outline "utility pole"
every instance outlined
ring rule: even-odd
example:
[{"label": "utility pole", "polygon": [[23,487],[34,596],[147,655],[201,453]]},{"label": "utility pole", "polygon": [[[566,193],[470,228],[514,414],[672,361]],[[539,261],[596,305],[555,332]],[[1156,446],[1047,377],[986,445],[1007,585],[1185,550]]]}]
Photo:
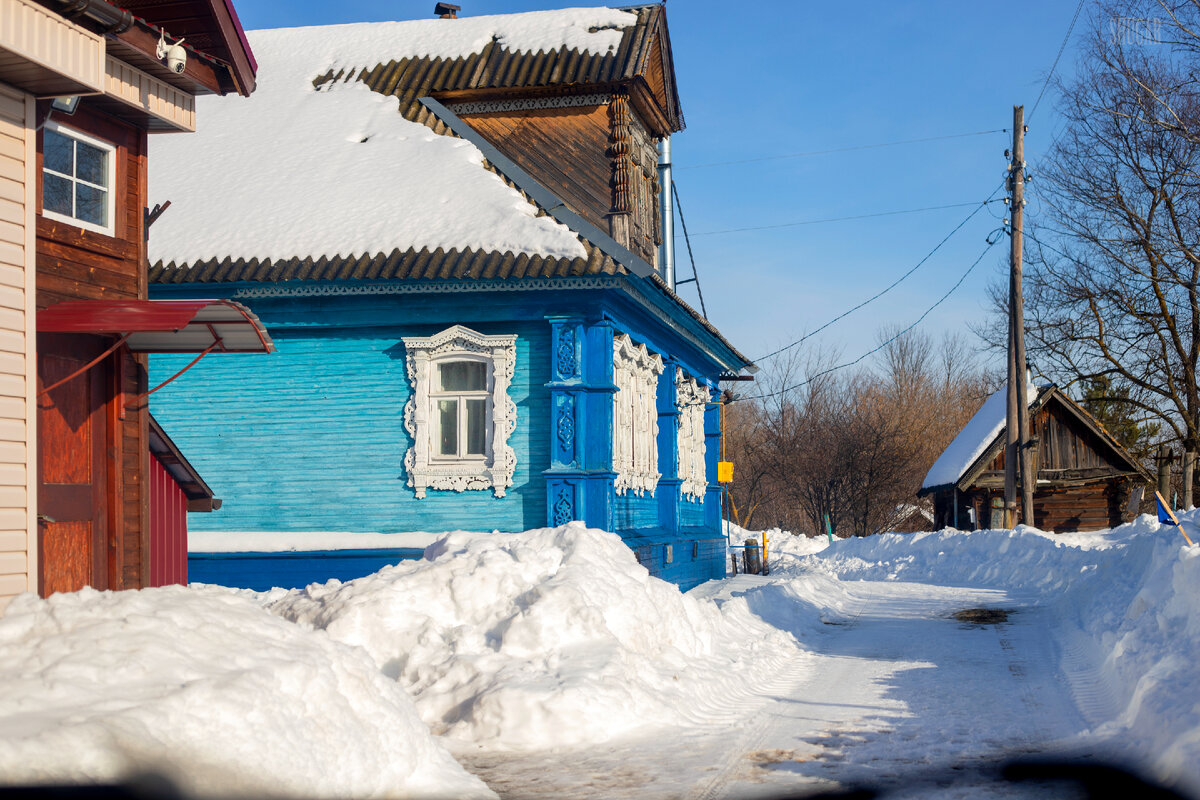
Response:
[{"label": "utility pole", "polygon": [[1033,494],[1035,477],[1032,473],[1032,453],[1029,446],[1028,394],[1024,334],[1022,278],[1024,159],[1024,106],[1014,106],[1012,160],[1009,167],[1008,185],[1011,197],[1008,369],[1007,412],[1005,464],[1005,503],[1007,527],[1014,527],[1016,523],[1018,481],[1020,486],[1022,523],[1033,525]]}]

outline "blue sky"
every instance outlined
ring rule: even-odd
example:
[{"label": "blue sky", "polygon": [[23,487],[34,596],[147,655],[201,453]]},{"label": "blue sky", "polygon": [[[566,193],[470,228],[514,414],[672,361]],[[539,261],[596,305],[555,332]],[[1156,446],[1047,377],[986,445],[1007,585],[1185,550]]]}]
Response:
[{"label": "blue sky", "polygon": [[[790,223],[983,201],[1002,182],[1011,134],[1000,132],[894,146],[718,166],[710,164],[1010,128],[1014,103],[1031,111],[1076,9],[1076,0],[990,4],[945,1],[840,3],[781,0],[667,0],[677,79],[688,129],[672,138],[675,173],[709,317],[739,349],[754,359],[800,337],[879,291],[916,264],[973,209],[967,206],[891,216],[802,225]],[[875,346],[881,329],[907,327],[954,284],[984,249],[986,236],[1001,225],[1005,207],[997,202],[975,216],[918,271],[893,291],[808,341],[849,361]],[[246,29],[432,17],[433,0],[315,2],[311,1],[237,0],[236,6]],[[958,330],[982,348],[966,326],[990,312],[985,287],[1007,268],[1008,239],[1003,237],[954,294],[920,325],[932,334]],[[1059,121],[1051,88],[1029,123],[1026,158],[1034,177]],[[584,4],[541,0],[460,0],[463,16],[526,11]],[[1085,7],[1057,70],[1069,75],[1090,22],[1091,4]],[[683,240],[678,244],[679,276],[691,276]],[[686,285],[679,294],[699,307],[694,286]],[[1036,193],[1031,193],[1026,219],[1038,215]],[[785,226],[760,230],[723,232],[763,226]]]}]

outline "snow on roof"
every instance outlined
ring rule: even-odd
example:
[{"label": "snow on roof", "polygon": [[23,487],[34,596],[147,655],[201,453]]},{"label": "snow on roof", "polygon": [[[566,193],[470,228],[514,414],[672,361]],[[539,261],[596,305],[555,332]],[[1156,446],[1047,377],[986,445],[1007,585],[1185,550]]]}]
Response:
[{"label": "snow on roof", "polygon": [[[956,483],[964,473],[988,447],[1005,427],[1007,414],[1007,387],[1003,386],[989,397],[932,466],[923,483],[922,490]],[[1032,382],[1027,387],[1027,404],[1032,404],[1040,391]]]},{"label": "snow on roof", "polygon": [[375,93],[357,81],[330,81],[317,90],[312,80],[343,68],[366,67],[410,57],[456,58],[478,52],[494,40],[511,51],[536,52],[567,47],[600,54],[617,48],[624,29],[637,22],[635,12],[595,8],[439,20],[341,25],[247,32],[259,63],[258,88],[250,98],[198,97],[196,134],[151,137],[149,197],[152,203],[171,201],[173,207],[154,224],[149,242],[150,260],[181,264],[226,257],[264,260],[387,253],[399,249],[469,249],[568,258],[586,257],[584,247],[571,230],[548,216],[537,217],[537,208],[483,166],[483,154],[468,141],[435,134],[428,127],[402,118],[396,98]]}]

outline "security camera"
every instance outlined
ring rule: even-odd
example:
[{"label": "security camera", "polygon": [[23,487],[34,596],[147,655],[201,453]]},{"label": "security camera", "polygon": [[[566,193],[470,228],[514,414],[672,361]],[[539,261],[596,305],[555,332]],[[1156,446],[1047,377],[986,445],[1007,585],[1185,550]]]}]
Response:
[{"label": "security camera", "polygon": [[172,45],[167,44],[164,32],[160,32],[160,39],[156,49],[156,56],[165,63],[169,70],[177,74],[183,73],[186,68],[187,58],[186,50],[181,46],[185,38],[181,38]]},{"label": "security camera", "polygon": [[169,48],[167,55],[166,62],[169,69],[173,72],[179,74],[183,73],[186,68],[187,56],[185,49],[177,43]]}]

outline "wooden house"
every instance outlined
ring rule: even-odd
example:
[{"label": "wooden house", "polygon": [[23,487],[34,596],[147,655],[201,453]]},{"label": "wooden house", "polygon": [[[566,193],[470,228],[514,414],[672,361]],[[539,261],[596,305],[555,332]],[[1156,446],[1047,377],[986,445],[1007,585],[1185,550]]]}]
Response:
[{"label": "wooden house", "polygon": [[[175,142],[156,142],[155,161],[176,178],[153,197],[175,203],[150,240],[153,297],[229,297],[247,305],[270,329],[279,353],[226,371],[198,368],[185,393],[165,390],[153,398],[155,411],[226,502],[221,514],[192,520],[209,545],[194,554],[207,579],[245,586],[245,566],[252,558],[257,581],[289,586],[344,575],[336,548],[305,552],[304,535],[324,532],[394,536],[359,574],[411,553],[404,531],[518,531],[577,520],[620,533],[650,570],[685,587],[724,574],[725,542],[720,532],[719,415],[714,401],[718,380],[752,365],[675,292],[671,271],[658,258],[665,230],[657,146],[683,127],[664,6],[652,5],[249,32],[262,67],[259,89],[248,102],[206,109],[205,147],[242,131],[252,139],[214,164],[192,164]],[[292,554],[254,551],[255,535],[295,533]],[[167,376],[182,360],[155,357],[151,371]],[[236,186],[207,176],[209,171],[240,175]],[[208,412],[219,405],[230,412],[218,422]],[[218,538],[238,553],[212,550]]]},{"label": "wooden house", "polygon": [[[1152,482],[1151,476],[1087,411],[1054,385],[1029,388],[1030,436],[1035,443],[1034,458],[1036,481],[1033,526],[1043,530],[1060,532],[1106,529],[1129,521],[1136,512],[1130,508],[1131,493],[1139,486]],[[932,467],[918,495],[934,497],[935,526],[968,530],[1003,527],[1006,426],[1006,390],[1002,388],[988,399]]]},{"label": "wooden house", "polygon": [[192,350],[195,342],[180,344],[175,328],[154,326],[154,314],[147,316],[146,237],[149,220],[146,195],[148,134],[193,131],[197,95],[252,92],[256,69],[231,3],[188,0],[168,4],[131,0],[121,7],[99,0],[0,0],[0,605],[18,592],[142,587],[150,581],[148,480],[150,451],[145,354],[171,340],[170,349]]}]

